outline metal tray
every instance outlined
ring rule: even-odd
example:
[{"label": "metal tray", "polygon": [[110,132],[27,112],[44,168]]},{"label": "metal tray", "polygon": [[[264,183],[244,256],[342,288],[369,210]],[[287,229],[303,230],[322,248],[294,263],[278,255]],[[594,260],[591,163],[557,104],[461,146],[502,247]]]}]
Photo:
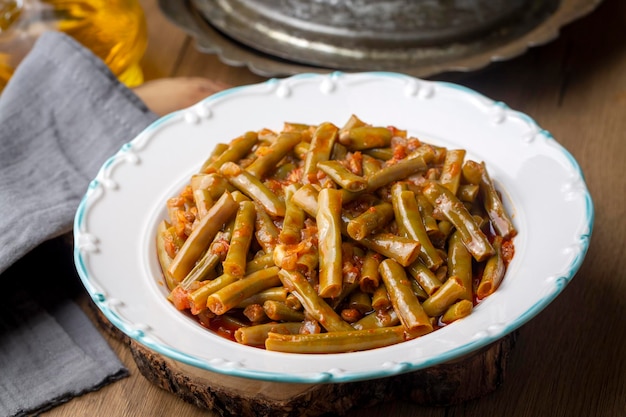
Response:
[{"label": "metal tray", "polygon": [[[196,47],[200,52],[218,55],[221,61],[231,66],[246,66],[253,72],[262,76],[282,76],[305,72],[327,72],[331,70],[354,71],[396,71],[419,77],[427,77],[446,72],[464,72],[480,69],[495,61],[507,60],[522,54],[530,47],[543,44],[557,38],[561,27],[591,12],[600,4],[602,0],[519,0],[504,2],[473,2],[476,7],[483,7],[483,14],[470,16],[458,7],[459,2],[418,2],[442,5],[438,12],[431,10],[429,15],[437,17],[420,22],[403,20],[397,9],[380,10],[359,16],[341,14],[342,10],[327,8],[323,11],[304,7],[305,0],[274,1],[168,0],[159,0],[160,9],[171,21],[196,39]],[[376,16],[395,21],[384,29],[377,30],[375,23]],[[416,9],[405,8],[406,13],[425,13]],[[368,0],[354,0],[346,3],[362,3]],[[457,5],[446,9],[443,5],[451,3]],[[336,20],[331,22],[329,15],[330,11]],[[339,4],[328,0],[327,5]]]}]

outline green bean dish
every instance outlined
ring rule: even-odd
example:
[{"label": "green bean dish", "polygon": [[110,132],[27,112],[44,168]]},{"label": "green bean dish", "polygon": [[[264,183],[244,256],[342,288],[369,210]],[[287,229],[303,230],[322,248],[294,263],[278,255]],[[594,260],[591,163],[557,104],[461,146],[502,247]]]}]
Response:
[{"label": "green bean dish", "polygon": [[371,349],[395,344],[425,335],[471,314],[474,307],[497,289],[514,254],[513,239],[517,232],[484,163],[469,160],[464,149],[449,149],[427,143],[396,127],[373,126],[352,115],[342,128],[327,121],[318,125],[285,122],[281,132],[265,129],[247,132],[225,144],[219,144],[179,194],[167,200],[167,215],[159,224],[156,238],[158,257],[173,305],[211,330],[238,343],[274,351],[297,353],[338,353]]}]

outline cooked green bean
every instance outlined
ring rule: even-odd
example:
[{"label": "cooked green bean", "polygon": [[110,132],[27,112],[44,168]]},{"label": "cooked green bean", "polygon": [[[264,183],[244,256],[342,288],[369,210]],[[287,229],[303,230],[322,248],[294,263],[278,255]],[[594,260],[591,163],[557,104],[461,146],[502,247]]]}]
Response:
[{"label": "cooked green bean", "polygon": [[296,266],[299,271],[303,271],[309,276],[315,273],[319,265],[319,251],[313,249],[306,252],[299,253],[296,261]]},{"label": "cooked green bean", "polygon": [[421,286],[416,280],[410,280],[413,291],[419,301],[427,299],[429,295]]},{"label": "cooked green bean", "polygon": [[446,153],[441,175],[438,181],[456,195],[462,175],[462,168],[466,152],[464,149],[449,149]]},{"label": "cooked green bean", "polygon": [[510,218],[505,210],[502,202],[496,190],[492,180],[486,169],[485,162],[479,163],[472,161],[466,161],[463,167],[463,175],[464,179],[472,184],[479,185],[480,192],[482,199],[484,208],[488,215],[497,234],[505,238],[509,238],[515,236],[517,232]]},{"label": "cooked green bean", "polygon": [[349,191],[356,192],[364,190],[367,186],[367,182],[366,179],[353,173],[341,163],[335,160],[329,160],[327,161],[322,161],[317,164],[318,168],[325,173],[339,186]]},{"label": "cooked green bean", "polygon": [[498,234],[504,238],[510,238],[518,234],[512,222],[504,208],[503,204],[488,173],[484,161],[481,165],[481,175],[480,190],[484,206],[494,228]]},{"label": "cooked green bean", "polygon": [[452,235],[449,240],[447,266],[448,264],[448,276],[457,276],[465,289],[464,299],[473,300],[472,256],[463,244],[461,235],[459,231],[455,231]]},{"label": "cooked green bean", "polygon": [[473,305],[471,301],[467,300],[460,300],[449,307],[441,317],[440,321],[444,324],[449,324],[455,321],[465,317],[471,313],[473,309]]},{"label": "cooked green bean", "polygon": [[361,291],[372,294],[379,285],[380,281],[380,276],[378,270],[381,258],[375,251],[368,250],[364,256],[359,283]]},{"label": "cooked green bean", "polygon": [[310,149],[310,143],[306,142],[299,142],[294,148],[294,153],[298,159],[303,160],[305,160]]},{"label": "cooked green bean", "polygon": [[340,130],[339,134],[342,135],[347,135],[349,134],[349,130],[355,127],[361,126],[365,126],[367,124],[357,116],[353,114],[352,114]]},{"label": "cooked green bean", "polygon": [[416,199],[420,213],[426,232],[431,236],[436,233],[439,233],[439,229],[437,224],[437,220],[433,216],[433,207],[426,197],[421,194],[416,195]]},{"label": "cooked green bean", "polygon": [[363,153],[368,155],[374,158],[385,161],[390,160],[393,158],[393,149],[390,147],[386,147],[384,148],[377,148],[364,150]]},{"label": "cooked green bean", "polygon": [[404,179],[414,174],[426,171],[428,166],[423,157],[421,156],[417,156],[413,158],[402,159],[394,164],[385,166],[379,171],[368,177],[368,182],[367,191],[372,192],[395,181]]},{"label": "cooked green bean", "polygon": [[206,164],[211,163],[209,162],[219,157],[220,155],[228,150],[230,145],[226,143],[219,143],[215,145],[215,146],[207,159],[207,160]]},{"label": "cooked green bean", "polygon": [[195,265],[189,273],[179,284],[183,289],[189,290],[194,282],[202,281],[210,277],[211,273],[215,273],[215,269],[221,260],[220,256],[208,250],[205,253]]},{"label": "cooked green bean", "polygon": [[422,262],[418,260],[413,263],[407,267],[407,270],[415,279],[426,292],[428,295],[432,295],[442,284],[441,282],[431,270],[425,266]]},{"label": "cooked green bean", "polygon": [[184,203],[174,202],[175,199],[170,199],[167,204],[167,215],[169,222],[172,226],[178,235],[182,237],[191,233],[191,225],[189,222],[190,219],[186,216],[186,211],[184,207]]},{"label": "cooked green bean", "polygon": [[279,240],[281,243],[292,244],[299,242],[301,239],[301,231],[304,226],[304,223],[306,215],[303,209],[294,202],[291,198],[297,190],[296,185],[290,185],[285,188],[285,199],[286,209],[282,228],[279,235]]},{"label": "cooked green bean", "polygon": [[299,300],[306,312],[323,326],[328,332],[352,330],[352,327],[342,319],[318,294],[317,292],[306,279],[303,275],[296,271],[280,270],[279,277],[282,282]]},{"label": "cooked green bean", "polygon": [[[242,313],[252,324],[256,324],[265,323],[271,320],[269,318],[266,314],[264,309],[262,305],[256,303],[248,305],[243,309]],[[239,308],[239,306],[236,307]]]},{"label": "cooked green bean", "polygon": [[383,165],[383,161],[365,154],[362,154],[362,167],[363,175],[367,177],[380,170]]},{"label": "cooked green bean", "polygon": [[385,227],[394,217],[394,211],[391,204],[385,202],[381,202],[371,207],[348,222],[347,227],[347,234],[353,239],[360,240]]},{"label": "cooked green bean", "polygon": [[474,203],[479,193],[479,186],[474,184],[461,184],[458,188],[457,193],[458,197],[461,201],[466,202]]},{"label": "cooked green bean", "polygon": [[436,148],[429,144],[421,144],[418,148],[413,151],[407,158],[411,158],[420,157],[428,164],[433,163],[439,163],[435,160],[438,156]]},{"label": "cooked green bean", "polygon": [[476,185],[480,185],[482,175],[481,170],[480,164],[471,160],[467,160],[464,164],[462,168],[462,176],[465,182]]},{"label": "cooked green bean", "polygon": [[317,164],[322,161],[326,161],[330,158],[332,150],[338,134],[338,128],[331,123],[323,123],[318,126],[313,135],[310,147],[306,157],[303,169],[303,180],[306,182],[317,182],[316,178]]},{"label": "cooked green bean", "polygon": [[357,151],[375,148],[387,147],[390,146],[392,135],[392,131],[385,127],[363,126],[354,126],[343,132],[339,137],[340,142],[352,151]]},{"label": "cooked green bean", "polygon": [[223,164],[227,162],[234,162],[244,157],[258,142],[258,134],[255,132],[246,132],[245,134],[232,140],[229,145],[227,150],[226,150],[214,159],[207,161],[201,168],[200,172],[209,173],[218,172]]},{"label": "cooked green bean", "polygon": [[380,274],[387,290],[389,298],[403,325],[412,334],[424,334],[432,331],[433,329],[427,316],[412,289],[410,278],[408,278],[404,269],[400,264],[390,259],[386,259],[380,263]]},{"label": "cooked green bean", "polygon": [[279,267],[272,267],[267,269],[256,272],[243,278],[231,283],[208,296],[207,301],[207,307],[214,313],[218,315],[222,315],[239,304],[243,300],[263,290],[279,285],[281,283],[278,277]]},{"label": "cooked green bean", "polygon": [[439,247],[441,250],[445,245],[450,235],[455,231],[455,227],[452,223],[447,220],[442,220],[437,222],[438,234],[431,234],[431,240],[438,239],[442,239]]},{"label": "cooked green bean", "polygon": [[298,310],[302,309],[302,305],[299,300],[294,294],[290,293],[289,292],[284,303],[289,307],[294,310]]},{"label": "cooked green bean", "polygon": [[[317,201],[319,192],[312,184],[305,184],[294,193],[292,197],[292,201],[302,208],[308,215],[314,218],[316,217],[318,209],[318,205]],[[342,196],[342,203],[348,203],[358,196],[342,188],[341,192]],[[350,219],[342,219],[342,233],[348,236],[346,227]]]},{"label": "cooked green bean", "polygon": [[358,330],[362,330],[376,328],[396,326],[401,323],[397,313],[393,308],[388,308],[390,309],[376,310],[366,315],[358,321],[352,324],[353,327]]},{"label": "cooked green bean", "polygon": [[471,215],[460,200],[450,191],[445,187],[434,182],[429,182],[424,188],[423,193],[433,206],[437,207],[454,226],[461,235],[462,240],[464,244],[477,261],[482,261],[493,255],[494,250],[484,233],[480,229]]},{"label": "cooked green bean", "polygon": [[367,350],[391,345],[403,342],[407,338],[404,330],[402,326],[396,326],[371,329],[343,331],[313,334],[292,334],[288,335],[269,332],[265,345],[266,350],[295,353],[337,353]]},{"label": "cooked green bean", "polygon": [[220,198],[222,194],[226,191],[232,192],[236,190],[220,173],[216,173],[205,174],[201,173],[199,174],[195,174],[191,177],[190,184],[193,190],[204,190],[208,191],[210,198],[214,201]]},{"label": "cooked green bean", "polygon": [[169,271],[169,265],[171,264],[172,260],[168,254],[165,245],[165,234],[167,234],[168,224],[164,219],[159,224],[157,228],[156,242],[157,252],[157,257],[165,278],[166,284],[170,292],[179,282],[173,277]]},{"label": "cooked green bean", "polygon": [[263,308],[267,316],[271,319],[276,321],[295,322],[302,322],[304,319],[304,312],[302,311],[293,310],[283,302],[277,301],[269,300],[263,303]]},{"label": "cooked green bean", "polygon": [[289,178],[297,168],[297,165],[293,162],[281,162],[276,168],[272,175],[272,177],[279,180],[284,181],[288,180]]},{"label": "cooked green bean", "polygon": [[318,292],[321,297],[326,298],[333,298],[338,296],[341,292],[343,281],[342,267],[341,236],[341,213],[342,207],[341,194],[337,189],[323,188],[318,195],[318,210],[316,215],[316,219],[318,227],[319,263],[319,287]]},{"label": "cooked green bean", "polygon": [[231,194],[234,200],[238,203],[240,203],[244,201],[251,201],[251,199],[249,198],[244,194],[238,190],[234,190],[236,191],[231,192]]},{"label": "cooked green bean", "polygon": [[372,301],[370,295],[362,291],[358,287],[349,294],[347,306],[348,305],[349,308],[353,308],[359,311],[360,313],[365,314],[373,310],[371,303]]},{"label": "cooked green bean", "polygon": [[288,132],[299,132],[302,136],[304,141],[310,142],[311,138],[311,135],[315,128],[315,126],[313,125],[302,123],[285,122],[283,126],[283,131]]},{"label": "cooked green bean", "polygon": [[256,210],[255,227],[255,236],[257,241],[265,253],[272,253],[279,241],[280,232],[267,212],[259,205]]},{"label": "cooked green bean", "polygon": [[310,216],[314,218],[316,217],[318,209],[318,191],[310,184],[306,184],[301,187],[293,194],[291,199],[294,203],[300,207]]},{"label": "cooked green bean", "polygon": [[452,234],[448,246],[448,275],[458,277],[465,289],[464,299],[469,300],[473,299],[472,257],[471,255],[461,240],[460,233],[457,231]]},{"label": "cooked green bean", "polygon": [[210,195],[209,191],[205,189],[199,189],[193,191],[194,202],[197,209],[197,214],[196,218],[199,220],[207,214],[208,210],[213,204],[213,200]]},{"label": "cooked green bean", "polygon": [[[344,160],[347,156],[349,151],[345,146],[340,143],[336,141],[335,140],[331,154],[330,160]],[[318,164],[318,169],[319,167],[319,162]]]},{"label": "cooked green bean", "polygon": [[302,135],[297,132],[282,132],[276,139],[269,149],[260,156],[245,169],[258,178],[263,178],[269,172],[275,169],[277,165],[297,144],[301,142]]},{"label": "cooked green bean", "polygon": [[200,221],[198,225],[184,243],[170,264],[169,271],[176,280],[181,281],[186,277],[202,254],[206,249],[219,230],[236,212],[238,205],[233,199],[229,193],[225,192],[222,196],[211,208],[206,216]]},{"label": "cooked green bean", "polygon": [[337,309],[342,305],[344,300],[354,291],[358,288],[358,282],[355,281],[350,283],[346,282],[343,283],[342,290],[340,294],[336,298],[329,300],[329,304],[333,309]]},{"label": "cooked green bean", "polygon": [[278,286],[276,287],[272,287],[257,293],[245,299],[239,303],[236,307],[239,308],[244,308],[249,305],[256,304],[262,305],[265,301],[272,301],[285,302],[287,298],[287,293],[286,289],[282,286]]},{"label": "cooked green bean", "polygon": [[212,280],[203,281],[202,286],[191,292],[189,296],[190,301],[197,311],[199,311],[207,308],[207,300],[210,295],[224,287],[238,280],[239,278],[227,274],[223,274]]},{"label": "cooked green bean", "polygon": [[403,266],[407,266],[414,262],[418,257],[420,252],[420,246],[419,242],[389,233],[384,232],[368,236],[358,241],[358,243],[387,257],[395,260]]},{"label": "cooked green bean", "polygon": [[234,336],[237,342],[249,346],[264,346],[269,333],[280,334],[297,334],[302,326],[302,323],[298,322],[292,322],[290,323],[268,323],[249,326],[241,327],[235,331]]},{"label": "cooked green bean", "polygon": [[246,270],[245,274],[248,275],[259,270],[264,269],[268,267],[274,266],[273,254],[270,252],[262,253],[255,257],[251,260],[247,262],[246,266]]},{"label": "cooked green bean", "polygon": [[431,317],[436,317],[442,314],[454,303],[465,296],[466,292],[464,285],[459,278],[455,276],[451,276],[448,280],[447,279],[438,290],[422,303],[423,310]]},{"label": "cooked green bean", "polygon": [[284,216],[285,212],[285,203],[256,177],[243,169],[233,162],[226,162],[221,167],[220,172],[226,177],[229,182],[243,193],[258,203],[272,216]]},{"label": "cooked green bean", "polygon": [[239,203],[239,208],[237,212],[229,248],[225,260],[222,262],[224,273],[230,274],[237,277],[243,277],[246,271],[248,253],[252,240],[254,224],[256,216],[256,211],[254,203],[250,201],[244,201]]},{"label": "cooked green bean", "polygon": [[[434,271],[435,275],[435,276],[440,282],[444,282],[448,277],[448,268],[447,264],[444,264]],[[446,254],[446,258],[447,260],[447,256]]]},{"label": "cooked green bean", "polygon": [[478,298],[482,299],[492,294],[499,285],[504,276],[506,268],[505,263],[502,257],[501,249],[502,243],[502,237],[496,236],[494,239],[493,244],[495,251],[495,255],[488,259],[485,265],[483,273],[476,291]]},{"label": "cooked green bean", "polygon": [[396,183],[391,190],[393,210],[394,210],[396,222],[402,234],[416,241],[420,242],[420,258],[430,269],[435,269],[444,262],[443,261],[430,239],[423,224],[415,194],[411,191],[404,191],[400,183]]}]

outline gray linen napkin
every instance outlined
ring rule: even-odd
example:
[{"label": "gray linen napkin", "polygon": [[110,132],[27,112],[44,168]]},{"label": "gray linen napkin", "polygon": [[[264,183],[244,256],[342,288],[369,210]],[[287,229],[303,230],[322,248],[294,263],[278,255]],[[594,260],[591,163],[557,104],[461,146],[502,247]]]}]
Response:
[{"label": "gray linen napkin", "polygon": [[0,97],[0,284],[3,288],[0,303],[0,416],[26,415],[41,411],[127,375],[127,371],[85,315],[70,299],[79,286],[72,264],[71,251],[58,237],[70,232],[75,211],[90,181],[107,158],[157,118],[129,89],[119,83],[103,62],[68,36],[48,31],[40,37],[33,49],[21,64]]}]

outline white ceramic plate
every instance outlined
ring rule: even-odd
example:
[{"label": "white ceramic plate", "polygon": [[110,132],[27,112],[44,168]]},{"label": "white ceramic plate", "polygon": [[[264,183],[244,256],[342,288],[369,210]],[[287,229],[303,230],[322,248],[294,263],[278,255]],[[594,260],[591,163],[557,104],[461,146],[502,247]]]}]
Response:
[{"label": "white ceramic plate", "polygon": [[[304,74],[220,92],[187,109],[159,119],[107,161],[89,187],[75,217],[75,262],[83,283],[97,305],[113,324],[144,346],[179,361],[213,372],[271,381],[313,383],[354,381],[388,376],[440,364],[477,350],[514,331],[546,307],[573,278],[587,251],[594,219],[593,204],[578,164],[571,155],[529,117],[459,85],[426,81],[394,73],[331,74],[323,75]],[[469,158],[486,162],[520,233],[515,239],[516,254],[498,291],[481,303],[469,317],[417,339],[381,349],[345,354],[307,355],[270,352],[241,345],[218,337],[175,309],[166,299],[167,293],[155,254],[155,232],[158,221],[165,217],[165,200],[176,194],[199,167],[216,143],[229,141],[245,131],[265,128],[280,129],[285,121],[317,124],[327,120],[341,126],[353,113],[369,123],[401,127],[426,142],[467,149]]]}]

